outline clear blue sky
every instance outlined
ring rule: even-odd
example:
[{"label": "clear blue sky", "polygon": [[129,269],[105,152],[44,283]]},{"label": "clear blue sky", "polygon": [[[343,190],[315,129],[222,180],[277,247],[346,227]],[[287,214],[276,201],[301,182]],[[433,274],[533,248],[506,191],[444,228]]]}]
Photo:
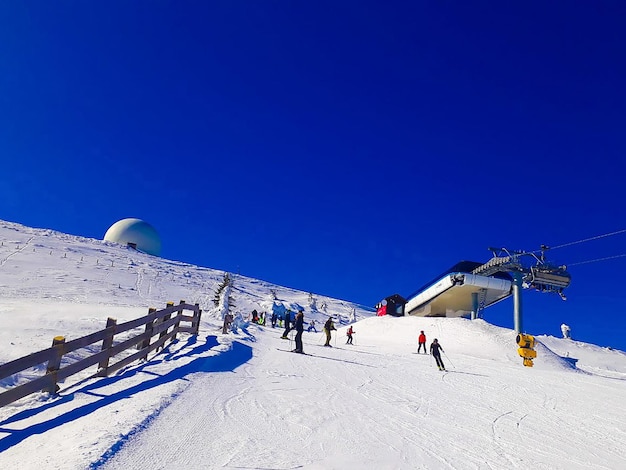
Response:
[{"label": "clear blue sky", "polygon": [[[152,223],[162,236],[164,258],[220,269],[372,306],[390,293],[408,294],[459,260],[488,261],[488,245],[534,251],[540,244],[559,245],[626,228],[624,200],[626,105],[626,3],[615,1],[528,2],[516,5],[499,2],[378,2],[360,1],[212,1],[2,2],[0,12],[0,219],[99,239],[116,220],[134,216]],[[560,334],[559,324],[570,323],[574,338],[626,349],[626,296],[622,279],[626,258],[572,266],[568,299],[524,291],[525,328],[532,333]],[[548,258],[565,265],[626,253],[626,234],[556,249]],[[486,311],[488,321],[512,327],[511,301]]]}]

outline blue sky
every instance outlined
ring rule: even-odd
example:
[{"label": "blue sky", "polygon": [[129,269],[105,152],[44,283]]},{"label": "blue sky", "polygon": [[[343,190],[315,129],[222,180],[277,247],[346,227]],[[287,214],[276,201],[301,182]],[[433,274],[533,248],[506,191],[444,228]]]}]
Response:
[{"label": "blue sky", "polygon": [[[624,5],[620,2],[527,2],[522,6],[488,2],[252,2],[121,2],[5,2],[0,8],[0,219],[101,239],[111,223],[126,217],[140,217],[155,226],[163,240],[163,257],[243,274],[303,290],[372,305],[392,292],[406,295],[460,260],[488,261],[490,246],[534,251],[541,243],[555,246],[625,229],[624,195],[626,96]],[[531,333],[560,334],[559,324],[569,322],[574,338],[626,349],[626,298],[621,277],[626,257],[586,264],[575,263],[626,253],[626,233],[553,250],[548,259],[572,266],[568,301],[534,292],[524,292],[524,327]],[[486,312],[488,321],[512,327],[512,303],[508,301]]]}]

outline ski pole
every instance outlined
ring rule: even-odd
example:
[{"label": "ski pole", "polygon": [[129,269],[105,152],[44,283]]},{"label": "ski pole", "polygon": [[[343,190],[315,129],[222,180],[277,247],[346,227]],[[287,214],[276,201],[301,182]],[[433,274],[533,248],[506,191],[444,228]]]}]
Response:
[{"label": "ski pole", "polygon": [[446,351],[442,351],[447,360],[454,369],[455,367],[452,362],[449,358],[445,352]]}]

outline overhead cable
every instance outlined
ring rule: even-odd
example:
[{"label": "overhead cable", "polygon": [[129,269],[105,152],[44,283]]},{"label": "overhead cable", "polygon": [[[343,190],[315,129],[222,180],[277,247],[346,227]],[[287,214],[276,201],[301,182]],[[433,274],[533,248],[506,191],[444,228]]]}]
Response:
[{"label": "overhead cable", "polygon": [[626,229],[624,229],[617,231],[585,239],[564,244],[556,246],[550,247],[551,250],[573,245],[598,239],[623,233],[625,233]]},{"label": "overhead cable", "polygon": [[620,254],[622,255],[618,255],[607,257],[601,258],[585,261],[574,263],[569,264],[567,265],[568,267],[585,264],[612,259],[624,257],[626,257],[626,254]]}]

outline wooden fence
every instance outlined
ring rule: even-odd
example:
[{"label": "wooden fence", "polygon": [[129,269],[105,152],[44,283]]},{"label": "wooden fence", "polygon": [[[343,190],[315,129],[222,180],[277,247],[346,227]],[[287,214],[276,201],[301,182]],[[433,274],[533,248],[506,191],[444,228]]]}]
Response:
[{"label": "wooden fence", "polygon": [[[56,336],[51,347],[7,363],[0,366],[0,381],[6,378],[34,367],[47,363],[45,375],[0,393],[0,406],[4,406],[28,395],[41,391],[47,391],[54,395],[59,389],[57,382],[97,364],[99,369],[91,377],[99,376],[104,377],[137,360],[146,360],[150,352],[164,348],[166,341],[173,341],[178,333],[189,333],[197,336],[202,311],[197,304],[191,305],[181,300],[179,306],[170,301],[164,309],[158,311],[154,308],[149,308],[147,316],[119,324],[112,318],[108,318],[106,329],[66,342],[64,337]],[[62,365],[63,356],[82,348],[87,348],[101,341],[100,351],[66,365]],[[115,336],[145,326],[142,333],[126,335],[116,343]],[[128,349],[137,349],[133,353],[113,363],[115,356]],[[193,315],[183,315],[184,310],[192,311]],[[182,322],[190,323],[190,326],[181,326]],[[151,340],[158,335],[156,341]]]}]

